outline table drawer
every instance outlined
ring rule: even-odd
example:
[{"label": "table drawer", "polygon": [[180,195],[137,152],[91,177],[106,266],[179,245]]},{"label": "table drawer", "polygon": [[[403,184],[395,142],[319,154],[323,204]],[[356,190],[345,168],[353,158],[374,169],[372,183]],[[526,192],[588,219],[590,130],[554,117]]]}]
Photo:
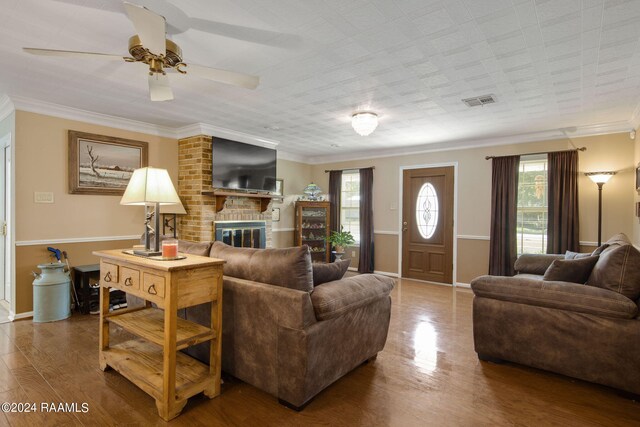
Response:
[{"label": "table drawer", "polygon": [[119,278],[119,266],[115,264],[108,263],[103,261],[100,266],[100,281],[102,286],[110,286],[114,284],[118,284]]},{"label": "table drawer", "polygon": [[140,290],[140,272],[137,270],[125,267],[121,267],[120,274],[122,288],[126,293],[130,290]]},{"label": "table drawer", "polygon": [[149,297],[164,298],[165,294],[165,277],[156,275],[150,273],[144,272],[143,275],[143,293],[145,297]]}]

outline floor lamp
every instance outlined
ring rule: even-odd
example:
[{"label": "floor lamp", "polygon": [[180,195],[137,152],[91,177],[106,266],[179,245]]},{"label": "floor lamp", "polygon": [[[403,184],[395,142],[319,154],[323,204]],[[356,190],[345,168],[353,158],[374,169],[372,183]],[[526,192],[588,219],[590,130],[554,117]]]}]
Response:
[{"label": "floor lamp", "polygon": [[602,191],[603,185],[617,172],[591,172],[584,174],[587,176],[595,183],[598,185],[598,244],[598,248],[602,244],[601,240],[602,220]]}]

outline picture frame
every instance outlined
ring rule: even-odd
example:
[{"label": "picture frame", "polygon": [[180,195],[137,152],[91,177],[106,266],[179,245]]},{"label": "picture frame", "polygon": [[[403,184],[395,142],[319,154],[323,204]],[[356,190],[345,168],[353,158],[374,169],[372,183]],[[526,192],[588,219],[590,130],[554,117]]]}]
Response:
[{"label": "picture frame", "polygon": [[279,222],[280,220],[280,208],[273,208],[272,211],[272,222]]},{"label": "picture frame", "polygon": [[273,194],[275,196],[283,197],[284,195],[284,180],[282,179],[276,179],[275,182],[276,180],[275,190]]},{"label": "picture frame", "polygon": [[69,194],[104,195],[123,195],[134,169],[148,166],[148,143],[146,142],[70,130],[68,130],[68,158]]},{"label": "picture frame", "polygon": [[639,195],[640,195],[640,163],[638,163],[638,164],[636,167],[636,180],[635,182],[636,186],[636,190]]}]

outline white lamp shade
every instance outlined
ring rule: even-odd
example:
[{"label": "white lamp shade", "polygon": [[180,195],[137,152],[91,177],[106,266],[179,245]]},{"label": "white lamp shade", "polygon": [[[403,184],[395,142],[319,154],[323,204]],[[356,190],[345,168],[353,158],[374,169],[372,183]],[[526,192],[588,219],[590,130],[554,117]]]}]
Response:
[{"label": "white lamp shade", "polygon": [[585,174],[595,183],[600,183],[605,184],[614,174],[615,176],[615,172],[591,172]]},{"label": "white lamp shade", "polygon": [[167,170],[150,167],[135,169],[120,202],[123,205],[148,205],[158,203],[172,205],[181,203]]},{"label": "white lamp shade", "polygon": [[180,204],[165,205],[161,205],[160,209],[160,213],[163,214],[170,214],[183,215],[187,213],[182,203],[178,203]]},{"label": "white lamp shade", "polygon": [[352,115],[352,127],[359,135],[363,136],[367,136],[373,132],[377,128],[378,124],[378,117],[375,113],[371,112],[359,112]]}]

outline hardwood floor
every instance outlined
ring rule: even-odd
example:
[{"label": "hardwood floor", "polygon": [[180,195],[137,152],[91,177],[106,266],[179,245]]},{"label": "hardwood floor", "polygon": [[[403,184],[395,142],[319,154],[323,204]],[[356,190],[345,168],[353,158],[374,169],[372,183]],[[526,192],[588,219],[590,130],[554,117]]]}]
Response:
[{"label": "hardwood floor", "polygon": [[[374,362],[361,366],[317,396],[302,412],[297,413],[278,404],[276,398],[232,378],[227,378],[220,397],[210,400],[200,395],[190,399],[181,416],[170,423],[179,426],[255,425],[418,426],[574,425],[579,426],[604,425],[609,426],[640,425],[640,405],[612,389],[512,364],[497,365],[479,361],[473,351],[471,310],[472,294],[467,290],[401,280],[393,292],[393,307],[390,332],[386,347]],[[22,426],[45,425],[164,425],[151,398],[114,371],[102,372],[98,366],[98,317],[89,315],[74,315],[70,320],[35,325],[29,321],[0,324],[0,402],[36,402],[37,413],[0,413],[0,425]],[[78,413],[42,413],[40,406],[42,402],[54,403],[78,403]],[[88,413],[82,413],[82,403],[88,404]]]}]

